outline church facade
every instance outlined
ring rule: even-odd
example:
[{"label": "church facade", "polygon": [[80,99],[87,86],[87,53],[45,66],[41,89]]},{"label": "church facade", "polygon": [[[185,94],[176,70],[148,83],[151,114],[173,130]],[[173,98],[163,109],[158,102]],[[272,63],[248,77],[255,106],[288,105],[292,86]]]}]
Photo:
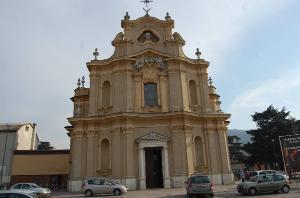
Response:
[{"label": "church facade", "polygon": [[80,81],[74,95],[71,99],[74,104],[74,116],[67,119],[71,125],[66,127],[71,143],[69,191],[80,191],[82,180],[92,177],[107,177],[125,185],[130,189],[163,188],[183,187],[188,176],[196,172],[203,172],[209,175],[215,184],[225,184],[234,182],[228,157],[227,138],[227,127],[230,115],[221,111],[219,97],[216,93],[216,89],[208,78],[208,62],[200,58],[201,53],[197,50],[197,59],[186,58],[182,48],[186,43],[178,32],[172,32],[175,23],[168,14],[163,21],[148,15],[133,20],[126,14],[121,23],[124,32],[118,33],[112,42],[115,49],[114,54],[108,59],[98,60],[98,51],[94,52],[95,59],[86,64],[90,73],[90,88],[85,88]]}]

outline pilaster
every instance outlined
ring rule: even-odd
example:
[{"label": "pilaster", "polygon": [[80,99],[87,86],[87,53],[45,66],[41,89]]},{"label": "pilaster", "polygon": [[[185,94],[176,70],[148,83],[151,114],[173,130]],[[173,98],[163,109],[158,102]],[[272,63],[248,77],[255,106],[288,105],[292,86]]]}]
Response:
[{"label": "pilaster", "polygon": [[162,112],[167,112],[169,111],[168,102],[168,93],[167,76],[162,74],[160,76],[160,92],[161,100],[160,98],[161,104],[161,108]]},{"label": "pilaster", "polygon": [[136,75],[134,76],[135,84],[135,104],[134,108],[135,112],[142,112],[142,76],[140,75]]},{"label": "pilaster", "polygon": [[95,148],[94,142],[96,141],[94,141],[96,134],[94,131],[88,131],[87,136],[87,152],[86,169],[86,176],[91,177],[93,177],[95,173],[95,169],[94,167],[96,160],[95,162],[94,153],[94,146]]}]

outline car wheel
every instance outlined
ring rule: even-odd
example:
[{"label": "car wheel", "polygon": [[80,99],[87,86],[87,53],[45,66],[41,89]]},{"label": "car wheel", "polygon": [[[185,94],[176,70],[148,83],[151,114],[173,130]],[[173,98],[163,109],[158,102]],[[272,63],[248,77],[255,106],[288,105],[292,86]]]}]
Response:
[{"label": "car wheel", "polygon": [[113,193],[116,197],[117,196],[121,195],[121,190],[117,189],[115,189]]},{"label": "car wheel", "polygon": [[257,192],[258,191],[254,188],[250,188],[248,191],[250,195],[255,195]]},{"label": "car wheel", "polygon": [[92,191],[88,190],[86,191],[85,192],[85,196],[88,197],[92,197],[93,195]]},{"label": "car wheel", "polygon": [[283,193],[288,193],[290,189],[289,186],[285,185],[284,185],[281,190]]}]

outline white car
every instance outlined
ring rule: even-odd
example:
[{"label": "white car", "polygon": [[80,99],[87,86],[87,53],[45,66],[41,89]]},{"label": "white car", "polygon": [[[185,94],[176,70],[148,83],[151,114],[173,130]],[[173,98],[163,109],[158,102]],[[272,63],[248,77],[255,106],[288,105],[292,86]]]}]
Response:
[{"label": "white car", "polygon": [[37,198],[37,196],[36,192],[28,190],[0,190],[0,198],[16,197],[21,198]]},{"label": "white car", "polygon": [[10,189],[11,190],[20,190],[24,191],[24,190],[26,191],[27,190],[35,192],[38,195],[36,196],[43,197],[50,197],[50,193],[51,193],[50,189],[46,188],[43,188],[34,183],[17,183],[13,185]]},{"label": "white car", "polygon": [[289,176],[284,172],[283,171],[269,170],[259,170],[257,171],[252,171],[251,173],[251,177],[263,175],[273,175],[275,174],[282,175],[286,178],[285,179],[289,180]]}]

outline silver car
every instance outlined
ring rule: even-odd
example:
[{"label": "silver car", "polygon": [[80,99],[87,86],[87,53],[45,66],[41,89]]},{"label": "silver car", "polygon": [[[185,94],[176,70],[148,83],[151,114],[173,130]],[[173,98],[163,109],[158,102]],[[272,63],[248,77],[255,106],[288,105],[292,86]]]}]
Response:
[{"label": "silver car", "polygon": [[186,187],[187,195],[188,198],[193,197],[197,195],[204,195],[205,197],[209,197],[213,196],[213,186],[208,176],[203,174],[193,174],[195,175],[191,175],[185,183],[186,183]]},{"label": "silver car", "polygon": [[113,181],[103,178],[90,178],[92,179],[87,179],[83,182],[82,187],[82,193],[86,195],[88,197],[92,196],[96,194],[109,194],[120,195],[123,193],[127,192],[127,187],[123,185],[117,183]]},{"label": "silver car", "polygon": [[263,175],[254,177],[249,180],[249,181],[238,184],[237,189],[237,191],[241,194],[247,194],[254,195],[258,193],[274,192],[278,192],[280,191],[283,193],[288,193],[290,189],[289,181],[282,175],[280,174],[275,174],[273,175]]},{"label": "silver car", "polygon": [[257,171],[253,171],[250,173],[252,178],[254,176],[265,175],[269,175],[278,174],[278,175],[280,174],[284,176],[288,181],[289,179],[288,173],[287,175],[284,171],[268,170],[259,170]]},{"label": "silver car", "polygon": [[34,183],[17,183],[13,185],[10,189],[11,190],[18,190],[25,191],[27,190],[35,192],[37,196],[38,197],[42,198],[43,197],[50,197],[50,193],[51,193],[50,189],[41,187]]}]

